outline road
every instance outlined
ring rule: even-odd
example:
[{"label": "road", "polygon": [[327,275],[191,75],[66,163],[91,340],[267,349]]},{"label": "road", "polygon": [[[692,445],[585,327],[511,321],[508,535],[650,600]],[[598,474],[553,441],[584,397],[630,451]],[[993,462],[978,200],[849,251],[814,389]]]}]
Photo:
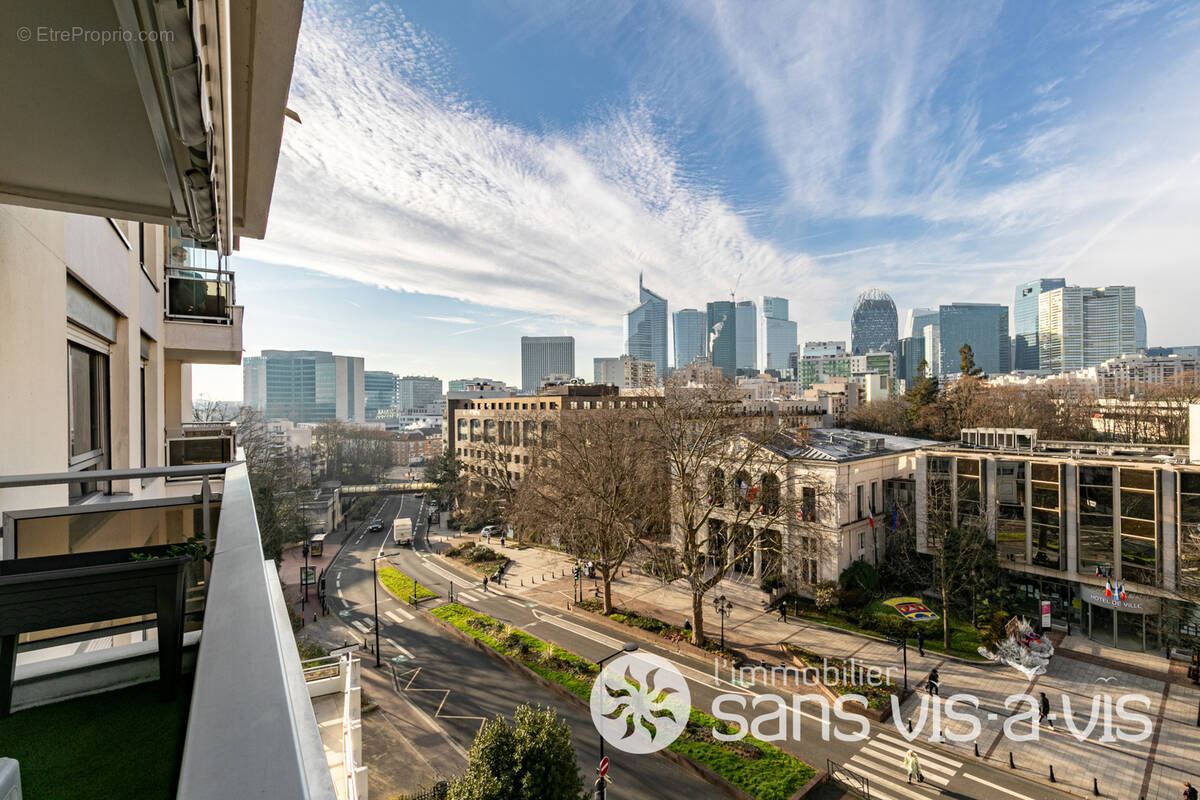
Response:
[{"label": "road", "polygon": [[[510,717],[517,706],[525,702],[553,708],[570,726],[582,776],[589,787],[600,757],[598,737],[587,710],[578,704],[566,702],[559,695],[498,665],[492,658],[441,629],[420,612],[380,591],[379,607],[382,666],[391,673],[394,691],[433,735],[423,738],[422,749],[426,759],[449,775],[460,773],[465,765],[465,757],[483,721],[499,715]],[[420,503],[410,495],[387,498],[376,515],[385,519],[384,532],[353,531],[328,571],[329,608],[347,627],[347,638],[369,639],[374,613],[371,559],[381,552],[395,552],[390,536],[390,521],[399,513],[415,519]],[[712,797],[712,786],[659,756],[618,757],[610,752],[613,763],[608,798],[645,798]],[[395,561],[400,569],[412,570],[421,559],[407,547]],[[370,655],[363,654],[364,670],[375,669]],[[443,578],[439,588],[445,591],[447,580]],[[434,580],[422,574],[422,582]]]},{"label": "road", "polygon": [[[384,658],[394,658],[398,689],[429,717],[459,747],[467,749],[481,718],[510,713],[516,703],[528,701],[553,706],[571,724],[583,774],[590,775],[599,756],[595,732],[587,712],[496,665],[491,659],[449,636],[409,608],[389,598],[380,602]],[[879,800],[927,800],[931,798],[1005,798],[1009,800],[1047,800],[1069,796],[1042,785],[980,763],[958,759],[919,741],[909,744],[891,723],[872,726],[866,741],[843,742],[828,732],[858,733],[858,724],[832,720],[827,730],[817,709],[806,705],[798,728],[785,731],[788,738],[774,743],[819,768],[832,761],[870,784],[870,797]],[[594,661],[619,649],[624,642],[608,630],[545,605],[527,600],[520,593],[491,586],[486,593],[466,570],[435,559],[423,523],[416,525],[415,547],[396,550],[385,533],[362,535],[349,542],[330,573],[340,572],[346,605],[342,618],[362,633],[370,626],[370,558],[383,550],[397,567],[446,598],[452,588],[455,600]],[[609,797],[711,797],[715,790],[661,758],[609,753],[615,782]],[[782,687],[733,684],[727,671],[714,686],[713,664],[686,659],[668,650],[642,645],[642,649],[660,655],[675,664],[688,680],[693,705],[708,712],[718,694],[739,696],[750,706],[756,695],[777,694],[790,704],[792,695]],[[901,762],[908,747],[915,749],[921,758],[926,783],[907,785]],[[399,511],[412,517],[425,513],[413,496],[385,500],[385,521]],[[823,799],[860,797],[831,782],[817,796]],[[766,733],[778,728],[768,724]]]}]

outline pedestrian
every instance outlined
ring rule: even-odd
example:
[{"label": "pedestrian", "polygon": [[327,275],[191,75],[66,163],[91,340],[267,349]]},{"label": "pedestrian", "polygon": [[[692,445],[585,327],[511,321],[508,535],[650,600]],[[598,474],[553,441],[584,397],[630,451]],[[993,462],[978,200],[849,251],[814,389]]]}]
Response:
[{"label": "pedestrian", "polygon": [[940,690],[939,686],[940,682],[940,677],[937,669],[935,666],[930,672],[927,685],[928,690],[931,695],[940,696]]},{"label": "pedestrian", "polygon": [[924,641],[924,635],[922,630],[918,629],[916,637],[918,650],[920,656],[923,657],[925,656],[923,647]]},{"label": "pedestrian", "polygon": [[313,617],[313,621],[315,624],[318,620],[318,615],[316,611],[314,610]]},{"label": "pedestrian", "polygon": [[1184,800],[1198,800],[1198,796],[1197,789],[1189,782],[1185,781],[1184,784],[1184,795],[1183,793]]},{"label": "pedestrian", "polygon": [[910,785],[915,777],[919,783],[924,781],[923,775],[921,771],[918,757],[914,750],[908,749],[904,756],[903,764],[907,772],[907,781]]},{"label": "pedestrian", "polygon": [[784,623],[788,622],[787,621],[786,603],[781,602],[779,606],[780,620]]},{"label": "pedestrian", "polygon": [[1045,720],[1051,729],[1053,729],[1053,724],[1050,718],[1050,702],[1045,692],[1044,691],[1040,693],[1040,717],[1039,722]]},{"label": "pedestrian", "polygon": [[488,576],[485,575],[483,578],[483,589],[486,593],[488,586]]},{"label": "pedestrian", "polygon": [[683,627],[685,631],[692,631],[692,625],[689,618],[685,618],[684,625]]}]

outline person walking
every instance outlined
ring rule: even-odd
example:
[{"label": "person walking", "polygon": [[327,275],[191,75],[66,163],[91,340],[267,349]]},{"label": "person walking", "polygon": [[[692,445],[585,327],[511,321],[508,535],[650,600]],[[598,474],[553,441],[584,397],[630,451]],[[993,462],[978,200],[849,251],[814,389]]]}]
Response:
[{"label": "person walking", "polygon": [[903,764],[907,773],[907,781],[910,785],[914,778],[919,782],[925,782],[922,774],[918,757],[914,750],[908,749],[904,755]]},{"label": "person walking", "polygon": [[488,576],[484,575],[483,578],[483,590],[486,592],[488,588],[488,580],[489,582]]},{"label": "person walking", "polygon": [[930,694],[936,696],[940,696],[940,677],[936,667],[931,670],[928,678],[927,687]]},{"label": "person walking", "polygon": [[1183,796],[1184,800],[1198,800],[1198,795],[1197,790],[1190,782],[1184,781],[1184,791]]},{"label": "person walking", "polygon": [[779,610],[780,618],[781,622],[786,623],[787,621],[787,615],[786,602],[781,602],[779,606]]},{"label": "person walking", "polygon": [[1053,724],[1050,718],[1050,702],[1045,692],[1044,691],[1040,693],[1040,715],[1039,722],[1045,720],[1050,728],[1053,729]]},{"label": "person walking", "polygon": [[916,637],[917,645],[919,654],[922,658],[925,655],[923,647],[924,641],[924,635],[922,630],[918,629]]}]

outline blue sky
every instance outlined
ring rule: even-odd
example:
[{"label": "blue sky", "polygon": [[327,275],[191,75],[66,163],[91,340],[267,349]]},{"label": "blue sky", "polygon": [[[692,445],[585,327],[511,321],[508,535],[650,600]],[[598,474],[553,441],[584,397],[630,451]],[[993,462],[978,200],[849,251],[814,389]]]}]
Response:
[{"label": "blue sky", "polygon": [[[1200,5],[1181,2],[1047,3],[785,2],[487,2],[357,3],[310,0],[306,7],[289,105],[304,123],[287,122],[266,241],[246,243],[233,261],[245,315],[244,348],[318,348],[367,357],[367,367],[450,378],[479,375],[517,381],[520,335],[575,334],[577,373],[590,378],[592,358],[622,352],[621,317],[635,302],[638,273],[677,310],[728,297],[788,296],[802,339],[845,338],[854,295],[874,285],[889,291],[900,308],[956,301],[1010,302],[1016,282],[1056,275],[1082,285],[1133,283],[1149,320],[1150,344],[1200,343],[1193,310],[1200,284]],[[240,368],[196,367],[194,392],[231,400],[241,396]]]}]

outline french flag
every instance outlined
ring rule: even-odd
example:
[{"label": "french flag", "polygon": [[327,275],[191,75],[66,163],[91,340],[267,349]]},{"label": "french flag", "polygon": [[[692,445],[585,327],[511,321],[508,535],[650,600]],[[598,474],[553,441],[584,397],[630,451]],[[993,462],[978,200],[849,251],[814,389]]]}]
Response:
[{"label": "french flag", "polygon": [[1126,594],[1123,580],[1121,581],[1118,587],[1118,596],[1121,601],[1126,601]]},{"label": "french flag", "polygon": [[868,516],[869,524],[872,530],[876,529],[875,528],[875,519],[873,509],[869,508]]},{"label": "french flag", "polygon": [[892,530],[894,531],[898,530],[898,506],[894,504],[893,508],[892,517]]},{"label": "french flag", "polygon": [[1114,590],[1112,585],[1110,581],[1106,579],[1106,584],[1105,593],[1107,598],[1112,598],[1114,594]]}]

